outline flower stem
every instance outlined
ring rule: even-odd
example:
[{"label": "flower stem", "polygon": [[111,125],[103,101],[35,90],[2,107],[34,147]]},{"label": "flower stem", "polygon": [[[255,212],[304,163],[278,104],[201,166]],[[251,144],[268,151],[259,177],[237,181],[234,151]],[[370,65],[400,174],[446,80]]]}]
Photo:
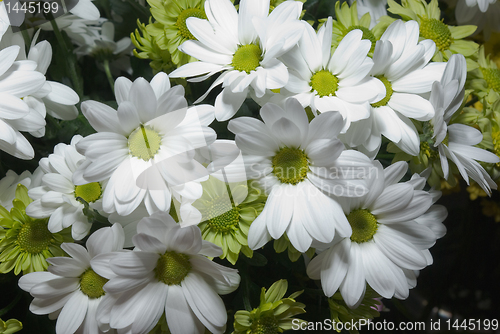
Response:
[{"label": "flower stem", "polygon": [[83,86],[78,76],[76,68],[76,60],[71,48],[67,44],[55,20],[56,19],[51,19],[50,22],[54,31],[56,38],[60,45],[63,51],[65,57],[68,71],[72,81],[73,82],[73,86],[76,92],[81,98],[83,95]]},{"label": "flower stem", "polygon": [[112,91],[114,92],[114,80],[110,70],[109,61],[108,59],[104,59],[103,64],[106,75],[110,86]]}]

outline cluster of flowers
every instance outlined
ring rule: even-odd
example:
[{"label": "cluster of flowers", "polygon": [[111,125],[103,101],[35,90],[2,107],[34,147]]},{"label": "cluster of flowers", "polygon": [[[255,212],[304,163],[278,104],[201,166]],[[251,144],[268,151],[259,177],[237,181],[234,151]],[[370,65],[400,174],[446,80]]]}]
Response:
[{"label": "cluster of flowers", "polygon": [[[152,20],[132,36],[138,58],[149,58],[156,73],[152,80],[117,78],[113,85],[117,108],[90,99],[82,102],[79,109],[96,133],[56,145],[52,154],[41,159],[34,174],[9,172],[0,182],[0,273],[23,273],[18,285],[34,297],[29,310],[57,319],[56,333],[224,333],[228,319],[222,296],[237,290],[241,278],[236,270],[213,261],[217,256],[234,265],[241,256],[250,257],[272,239],[277,252],[288,250],[292,262],[304,254],[309,278],[319,281],[333,311],[341,302],[343,311],[362,309],[366,317],[374,316],[374,297],[406,299],[416,283],[418,271],[433,263],[429,248],[445,234],[446,207],[434,203],[441,197],[440,187],[455,184],[459,177],[476,185],[487,195],[496,188],[500,163],[500,69],[476,43],[462,39],[474,33],[476,26],[448,26],[441,20],[437,0],[403,0],[401,4],[390,0],[388,10],[401,19],[381,15],[385,8],[370,7],[369,1],[358,4],[336,3],[336,21],[329,16],[316,31],[303,17],[303,1],[240,0],[237,9],[230,0],[150,0]],[[50,44],[33,36],[28,55],[23,34],[11,32],[5,15],[0,12],[0,149],[16,158],[33,159],[34,150],[21,131],[42,138],[47,114],[66,121],[78,117],[79,95],[66,85],[45,79],[53,55]],[[129,50],[130,40],[113,41],[114,24],[87,17],[63,16],[57,20],[78,47],[74,52],[95,56],[111,79],[110,62],[117,61],[118,69],[130,71],[129,62],[120,60]],[[295,301],[298,292],[285,299],[287,281],[279,281],[261,295],[261,306],[253,311],[238,311],[235,316],[235,333],[274,333],[292,328],[292,316],[304,312],[304,305]],[[171,86],[171,79],[189,78],[189,82],[202,82],[219,73],[206,93],[189,107],[183,85]],[[470,22],[475,16],[463,6],[478,6],[480,13],[498,10],[499,2],[460,1],[456,17]],[[248,97],[261,106],[259,117],[234,117]],[[218,139],[210,123],[226,121],[236,140]],[[385,168],[376,158],[381,148],[395,154],[393,163]],[[197,104],[222,85],[213,105]],[[111,226],[92,230],[95,221]]]}]

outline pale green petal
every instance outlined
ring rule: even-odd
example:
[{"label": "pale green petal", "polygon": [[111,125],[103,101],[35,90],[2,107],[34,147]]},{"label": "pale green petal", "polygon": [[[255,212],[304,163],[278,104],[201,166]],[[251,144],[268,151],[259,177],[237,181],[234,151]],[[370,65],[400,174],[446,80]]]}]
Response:
[{"label": "pale green petal", "polygon": [[452,34],[452,38],[455,39],[461,39],[469,36],[473,34],[477,29],[478,28],[474,25],[465,25],[461,26],[448,26],[449,29]]}]

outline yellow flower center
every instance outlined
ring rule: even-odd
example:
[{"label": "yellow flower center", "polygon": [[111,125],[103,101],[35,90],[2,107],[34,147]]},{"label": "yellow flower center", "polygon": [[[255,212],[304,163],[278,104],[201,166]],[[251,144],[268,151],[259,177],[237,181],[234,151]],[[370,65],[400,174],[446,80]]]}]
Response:
[{"label": "yellow flower center", "polygon": [[274,316],[270,317],[267,317],[261,318],[256,321],[253,322],[249,334],[276,334],[281,332],[277,321]]},{"label": "yellow flower center", "polygon": [[213,201],[208,210],[208,217],[215,217],[209,219],[207,223],[208,227],[213,230],[217,232],[225,233],[236,230],[240,219],[240,208],[231,206],[231,203],[227,202],[224,198],[218,198]]},{"label": "yellow flower center", "polygon": [[128,144],[129,150],[131,155],[144,160],[144,161],[148,161],[155,156],[159,149],[161,144],[161,137],[159,133],[147,126],[142,125],[130,134],[128,140]]},{"label": "yellow flower center", "polygon": [[179,16],[176,22],[176,26],[178,27],[179,31],[178,33],[183,37],[187,39],[193,40],[197,40],[196,39],[191,33],[188,28],[186,24],[186,20],[190,17],[194,17],[202,19],[207,19],[205,12],[203,10],[196,8],[190,8],[183,10]]},{"label": "yellow flower center", "polygon": [[48,219],[38,219],[24,224],[19,231],[17,238],[17,242],[22,250],[29,253],[33,254],[37,254],[43,251],[48,250],[52,237],[52,235],[47,226]]},{"label": "yellow flower center", "polygon": [[259,46],[254,44],[248,44],[240,46],[233,56],[232,65],[235,70],[242,71],[249,73],[257,68],[262,60],[262,52]]},{"label": "yellow flower center", "polygon": [[282,147],[273,158],[272,161],[273,173],[281,182],[295,185],[300,182],[301,182],[306,178],[309,167],[309,162],[307,157],[303,150],[296,148]]},{"label": "yellow flower center", "polygon": [[440,51],[448,50],[453,41],[451,32],[447,25],[440,21],[436,19],[429,19],[422,16],[420,24],[420,35],[424,38],[433,40]]},{"label": "yellow flower center", "polygon": [[337,89],[338,89],[338,85],[339,81],[337,77],[330,72],[326,70],[322,70],[315,73],[311,78],[310,85],[313,91],[316,91],[320,97],[329,96],[334,96]]},{"label": "yellow flower center", "polygon": [[85,202],[90,203],[94,202],[99,199],[102,193],[102,189],[100,184],[97,182],[93,182],[88,184],[80,185],[75,187],[75,197],[78,198],[78,197],[82,198]]},{"label": "yellow flower center", "polygon": [[488,85],[488,87],[492,89],[497,92],[500,92],[500,69],[484,68],[480,68],[484,78]]},{"label": "yellow flower center", "polygon": [[91,298],[98,298],[105,295],[105,291],[103,289],[104,284],[108,283],[108,279],[102,277],[96,273],[91,269],[86,270],[80,277],[80,290],[86,295]]},{"label": "yellow flower center", "polygon": [[174,252],[175,251],[168,251],[158,259],[156,268],[154,270],[156,278],[160,281],[168,285],[178,285],[181,283],[191,270],[192,268],[188,255]]},{"label": "yellow flower center", "polygon": [[347,217],[347,219],[351,226],[352,230],[351,240],[358,243],[362,243],[368,241],[372,239],[377,230],[378,223],[374,215],[365,209],[359,209],[351,212]]},{"label": "yellow flower center", "polygon": [[381,100],[375,103],[371,104],[371,106],[375,108],[387,105],[391,98],[393,93],[392,85],[388,79],[385,76],[381,75],[380,76],[376,76],[384,85],[386,89],[386,96]]},{"label": "yellow flower center", "polygon": [[420,143],[420,149],[421,153],[425,154],[428,158],[428,159],[433,160],[437,159],[439,156],[439,154],[437,150],[430,146],[428,142],[424,141]]},{"label": "yellow flower center", "polygon": [[371,44],[370,52],[374,52],[375,47],[377,39],[376,38],[372,31],[367,28],[363,26],[357,25],[353,26],[352,26],[348,29],[346,34],[353,30],[358,29],[362,31],[363,32],[362,39],[370,40]]}]

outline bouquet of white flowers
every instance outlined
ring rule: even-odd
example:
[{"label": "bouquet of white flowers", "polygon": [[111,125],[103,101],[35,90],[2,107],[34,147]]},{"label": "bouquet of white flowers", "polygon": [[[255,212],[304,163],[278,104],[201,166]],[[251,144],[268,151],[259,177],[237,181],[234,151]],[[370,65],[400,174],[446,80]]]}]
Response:
[{"label": "bouquet of white flowers", "polygon": [[[290,330],[369,332],[376,330],[482,330],[497,330],[498,290],[493,289],[500,275],[472,246],[478,244],[498,256],[499,230],[486,217],[500,221],[500,204],[493,193],[500,179],[500,2],[489,0],[430,1],[424,0],[378,1],[288,0],[82,0],[76,1],[0,0],[0,286],[2,293],[0,315],[8,321],[0,321],[0,333],[51,333],[186,334],[200,333],[272,334]],[[476,284],[447,276],[464,261],[478,272]],[[470,312],[458,306],[469,293],[476,297]],[[422,269],[423,287],[412,292]],[[459,189],[466,184],[469,195]]]}]

